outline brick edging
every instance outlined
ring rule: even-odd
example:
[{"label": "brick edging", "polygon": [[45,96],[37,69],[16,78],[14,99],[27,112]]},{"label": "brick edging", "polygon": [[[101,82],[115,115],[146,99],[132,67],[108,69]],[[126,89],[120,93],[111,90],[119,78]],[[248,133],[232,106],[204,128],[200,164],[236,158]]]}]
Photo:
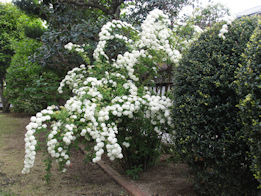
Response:
[{"label": "brick edging", "polygon": [[[135,196],[150,196],[149,192],[143,191],[134,183],[128,180],[126,177],[122,176],[116,171],[103,161],[102,160],[96,163],[111,177],[120,185],[132,195]],[[85,151],[83,146],[79,145],[79,147],[82,153],[85,154]]]}]

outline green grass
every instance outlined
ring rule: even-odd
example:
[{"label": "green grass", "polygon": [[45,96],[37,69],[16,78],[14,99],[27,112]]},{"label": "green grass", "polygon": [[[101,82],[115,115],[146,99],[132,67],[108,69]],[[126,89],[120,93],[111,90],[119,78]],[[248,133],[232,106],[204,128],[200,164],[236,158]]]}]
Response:
[{"label": "green grass", "polygon": [[23,118],[11,117],[11,115],[10,114],[6,114],[0,113],[0,138],[2,135],[14,133],[16,131],[20,128],[21,128],[21,123],[22,125],[25,119]]}]

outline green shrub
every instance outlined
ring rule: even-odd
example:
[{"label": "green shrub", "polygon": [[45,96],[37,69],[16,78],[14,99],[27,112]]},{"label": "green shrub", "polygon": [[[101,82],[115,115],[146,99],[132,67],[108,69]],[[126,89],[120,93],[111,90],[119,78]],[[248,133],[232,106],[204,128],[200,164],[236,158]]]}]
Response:
[{"label": "green shrub", "polygon": [[161,153],[161,137],[159,137],[158,133],[154,131],[153,125],[150,124],[150,120],[144,118],[144,113],[140,112],[135,114],[135,116],[132,121],[128,118],[124,118],[119,125],[119,132],[118,134],[119,142],[122,143],[127,140],[130,145],[127,147],[122,145],[123,158],[120,160],[120,164],[122,168],[123,168],[127,175],[133,178],[138,178],[141,171],[145,171],[150,168],[156,165],[158,159]]},{"label": "green shrub", "polygon": [[43,70],[40,66],[30,61],[30,56],[33,55],[36,50],[40,45],[40,43],[34,40],[30,39],[23,39],[25,40],[15,43],[15,49],[16,53],[12,59],[11,65],[8,69],[6,79],[7,83],[6,94],[10,102],[13,106],[13,110],[17,112],[21,112],[29,114],[34,114],[38,111],[41,110],[49,105],[56,104],[61,96],[56,96],[56,91],[59,85],[60,77],[53,72],[47,70]]},{"label": "green shrub", "polygon": [[257,184],[250,170],[250,165],[251,161],[248,155],[249,148],[244,138],[244,134],[242,131],[242,124],[239,119],[239,110],[236,106],[239,101],[234,83],[235,77],[235,71],[242,60],[241,56],[257,24],[257,18],[252,17],[250,18],[242,18],[234,21],[228,28],[228,33],[225,33],[225,39],[218,36],[223,23],[215,25],[203,33],[198,40],[194,42],[189,50],[184,56],[174,75],[174,106],[173,113],[176,135],[176,143],[178,152],[185,161],[191,168],[194,181],[195,189],[200,195],[248,195],[255,194]]},{"label": "green shrub", "polygon": [[36,23],[29,24],[24,27],[24,32],[27,37],[34,39],[38,39],[42,36],[45,31],[45,29],[44,28],[39,25],[41,24],[34,22]]},{"label": "green shrub", "polygon": [[[236,81],[238,89],[238,93],[241,98],[239,106],[241,113],[241,118],[244,126],[243,129],[244,133],[246,133],[246,138],[250,138],[248,140],[250,146],[251,154],[253,158],[252,169],[256,178],[261,185],[261,119],[260,121],[261,113],[261,27],[261,20],[259,20],[259,24],[252,36],[245,52],[243,55],[245,61],[240,68],[238,72],[237,78],[238,80]],[[261,188],[261,186],[258,187]]]}]

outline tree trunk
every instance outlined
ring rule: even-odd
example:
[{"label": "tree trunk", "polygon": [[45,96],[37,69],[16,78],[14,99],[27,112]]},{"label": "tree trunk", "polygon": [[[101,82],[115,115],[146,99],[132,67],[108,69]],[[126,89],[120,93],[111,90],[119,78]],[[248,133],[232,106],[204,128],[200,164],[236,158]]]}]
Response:
[{"label": "tree trunk", "polygon": [[4,114],[5,113],[6,113],[10,111],[10,104],[9,104],[7,99],[5,98],[4,94],[4,90],[5,86],[4,88],[4,82],[2,78],[0,81],[0,96],[2,104]]}]

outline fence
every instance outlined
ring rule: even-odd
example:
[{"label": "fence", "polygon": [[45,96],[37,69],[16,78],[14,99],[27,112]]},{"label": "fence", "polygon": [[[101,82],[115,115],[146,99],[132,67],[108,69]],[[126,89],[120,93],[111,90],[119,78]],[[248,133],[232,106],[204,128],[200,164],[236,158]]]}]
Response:
[{"label": "fence", "polygon": [[171,82],[164,82],[160,83],[156,83],[155,87],[151,87],[152,90],[158,95],[163,96],[167,94],[172,88],[173,87],[173,83]]},{"label": "fence", "polygon": [[173,87],[172,76],[172,71],[171,66],[166,65],[165,64],[164,69],[161,69],[158,74],[158,77],[154,79],[156,85],[154,86],[156,87],[152,87],[152,90],[158,95],[163,96],[167,94],[172,88]]}]

